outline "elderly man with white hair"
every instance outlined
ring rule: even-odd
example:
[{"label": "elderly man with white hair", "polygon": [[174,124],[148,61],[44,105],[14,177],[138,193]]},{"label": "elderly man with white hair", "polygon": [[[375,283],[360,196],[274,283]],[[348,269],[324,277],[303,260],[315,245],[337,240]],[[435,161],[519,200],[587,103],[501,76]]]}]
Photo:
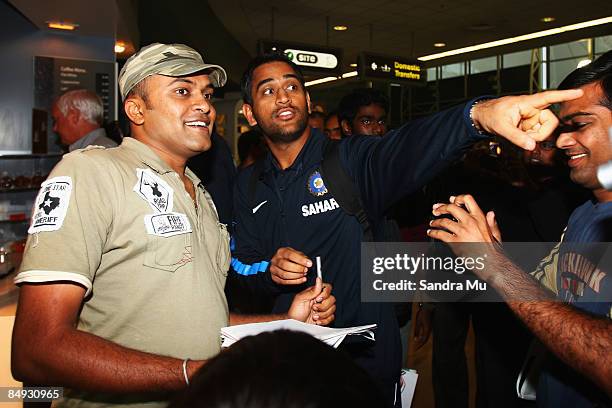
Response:
[{"label": "elderly man with white hair", "polygon": [[105,130],[101,127],[103,120],[103,107],[101,99],[94,92],[84,89],[75,89],[67,92],[61,95],[52,106],[52,115],[54,123],[53,130],[60,136],[61,144],[68,146],[69,152],[91,145],[95,145],[107,147],[113,147],[118,145],[114,141],[107,137]]}]

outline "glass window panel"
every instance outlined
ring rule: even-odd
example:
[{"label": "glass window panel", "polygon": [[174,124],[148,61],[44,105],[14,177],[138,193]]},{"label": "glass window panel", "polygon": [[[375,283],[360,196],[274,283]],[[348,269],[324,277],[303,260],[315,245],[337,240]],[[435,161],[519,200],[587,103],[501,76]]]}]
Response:
[{"label": "glass window panel", "polygon": [[506,68],[516,67],[517,66],[530,65],[531,61],[531,50],[522,51],[503,55],[503,67]]},{"label": "glass window panel", "polygon": [[436,79],[436,67],[431,67],[433,68],[427,68],[427,81],[435,81]]},{"label": "glass window panel", "polygon": [[576,69],[579,62],[585,58],[576,58],[560,61],[550,62],[549,65],[550,68],[549,89],[556,89],[563,79],[570,73]]},{"label": "glass window panel", "polygon": [[442,66],[442,77],[443,79],[456,77],[465,75],[464,74],[464,69],[465,65],[463,62],[459,62],[461,63],[450,64]]},{"label": "glass window panel", "polygon": [[579,57],[588,55],[588,40],[584,39],[586,40],[582,40],[556,45],[550,46],[550,51],[549,58],[551,61],[554,60]]},{"label": "glass window panel", "polygon": [[483,72],[496,71],[497,69],[497,57],[489,57],[487,58],[478,59],[470,61],[470,73],[474,74]]},{"label": "glass window panel", "polygon": [[595,53],[600,54],[604,53],[610,50],[612,50],[612,35],[607,35],[609,36],[604,36],[595,38],[594,41],[594,49]]}]

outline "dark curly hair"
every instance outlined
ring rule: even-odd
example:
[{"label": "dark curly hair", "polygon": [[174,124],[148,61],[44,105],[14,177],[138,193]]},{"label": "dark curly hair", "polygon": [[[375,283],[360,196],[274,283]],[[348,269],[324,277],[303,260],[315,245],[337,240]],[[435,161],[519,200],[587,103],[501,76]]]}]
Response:
[{"label": "dark curly hair", "polygon": [[565,78],[557,88],[562,90],[579,88],[588,84],[600,82],[604,94],[600,104],[612,110],[612,50],[605,53],[589,64],[581,68],[576,69]]}]

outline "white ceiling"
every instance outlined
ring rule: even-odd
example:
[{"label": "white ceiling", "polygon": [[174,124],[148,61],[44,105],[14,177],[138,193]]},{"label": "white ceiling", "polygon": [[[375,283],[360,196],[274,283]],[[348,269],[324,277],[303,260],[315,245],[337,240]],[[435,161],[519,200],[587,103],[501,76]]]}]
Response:
[{"label": "white ceiling", "polygon": [[[249,54],[255,55],[257,39],[273,39],[342,48],[344,52],[344,69],[349,70],[349,64],[356,61],[358,54],[364,50],[397,56],[415,57],[594,19],[612,16],[612,0],[583,0],[577,5],[575,0],[427,0],[418,2],[409,0],[209,0],[208,4],[225,28]],[[138,18],[138,0],[9,0],[11,4],[41,29],[46,29],[46,22],[52,19],[79,23],[78,35],[114,36],[128,45],[126,55],[130,55],[139,43]],[[194,5],[205,0],[176,0],[172,6],[176,17],[166,19],[162,16],[154,23],[171,30],[173,24],[182,32],[180,15],[195,9]],[[215,35],[203,27],[189,31],[191,38]],[[599,34],[612,34],[612,24],[596,28]],[[347,25],[349,29],[343,32],[334,31],[330,27],[338,24]],[[169,0],[140,0],[140,7],[160,2]],[[554,16],[556,21],[547,24],[540,21],[543,16]],[[587,36],[588,32],[574,32],[573,39]],[[434,42],[446,42],[446,48],[433,48]],[[528,45],[517,45],[510,48],[519,49]],[[555,41],[550,36],[544,42]],[[500,50],[487,51],[492,55]]]},{"label": "white ceiling", "polygon": [[43,29],[47,27],[46,21],[59,21],[79,24],[78,32],[80,35],[97,36],[115,36],[117,10],[114,1],[96,0],[55,0],[51,1],[31,0],[9,0],[15,7],[39,28]]},{"label": "white ceiling", "polygon": [[[369,50],[385,54],[413,57],[417,57],[443,51],[604,17],[612,16],[612,0],[583,0],[577,5],[575,0],[485,0],[429,0],[417,2],[410,0],[297,0],[289,1],[267,0],[209,0],[209,4],[223,24],[248,52],[255,54],[257,39],[270,39],[273,33],[275,39],[344,48],[345,65],[355,61],[359,52]],[[350,27],[347,31],[337,32],[330,29],[328,38],[327,21],[329,16],[330,26],[341,24]],[[557,19],[552,23],[541,23],[540,17],[553,16]],[[448,45],[442,49],[432,47],[435,42],[443,42]],[[608,25],[604,30],[612,34],[612,25]],[[478,26],[490,28],[478,31]]]},{"label": "white ceiling", "polygon": [[78,24],[77,35],[90,36],[113,37],[127,44],[127,52],[131,53],[134,49],[134,44],[138,44],[137,13],[136,8],[138,0],[29,0],[8,0],[11,4],[40,29],[47,30],[47,21],[58,21]]}]

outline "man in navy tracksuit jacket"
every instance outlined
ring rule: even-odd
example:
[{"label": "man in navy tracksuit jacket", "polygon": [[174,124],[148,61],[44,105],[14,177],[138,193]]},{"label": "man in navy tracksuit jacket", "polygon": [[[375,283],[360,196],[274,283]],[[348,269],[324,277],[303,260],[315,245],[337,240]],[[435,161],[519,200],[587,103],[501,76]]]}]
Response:
[{"label": "man in navy tracksuit jacket", "polygon": [[[245,115],[251,125],[259,125],[272,152],[266,157],[254,188],[251,179],[257,165],[247,168],[238,176],[234,196],[234,227],[231,277],[264,294],[275,296],[274,312],[286,312],[295,293],[306,285],[312,285],[316,276],[315,257],[321,257],[323,280],[332,284],[337,303],[334,326],[338,328],[376,323],[376,341],[349,339],[342,345],[379,385],[389,406],[396,400],[401,364],[399,333],[392,303],[365,303],[360,300],[360,249],[363,233],[360,223],[341,209],[321,177],[321,163],[327,138],[323,133],[307,127],[307,112],[309,101],[299,69],[280,56],[263,56],[253,61],[242,81]],[[508,130],[495,127],[508,113],[505,108],[485,112],[492,120],[473,121],[470,117],[473,102],[404,125],[381,138],[351,137],[340,142],[339,151],[342,164],[357,186],[370,221],[374,226],[387,208],[402,196],[420,187],[461,154],[462,150],[484,137],[475,126],[492,133]],[[502,98],[476,105],[489,107],[509,99]],[[528,147],[525,136],[524,140],[513,140]]]}]

